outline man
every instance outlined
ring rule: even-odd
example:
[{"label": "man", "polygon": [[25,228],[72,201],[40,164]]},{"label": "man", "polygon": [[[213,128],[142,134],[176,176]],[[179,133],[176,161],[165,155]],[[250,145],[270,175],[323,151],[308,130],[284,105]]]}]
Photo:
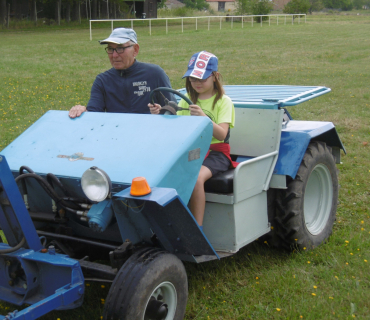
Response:
[{"label": "man", "polygon": [[[106,49],[112,68],[97,76],[92,86],[90,99],[86,107],[81,105],[77,105],[71,108],[68,115],[72,118],[79,117],[84,111],[103,112],[130,113],[150,113],[148,106],[149,100],[149,95],[152,90],[159,87],[171,87],[169,79],[165,72],[159,66],[152,64],[139,62],[135,59],[139,52],[139,45],[137,41],[137,36],[134,30],[126,28],[116,28],[107,39],[99,41],[101,45],[106,44]],[[167,93],[164,95],[171,100],[172,96]]]}]

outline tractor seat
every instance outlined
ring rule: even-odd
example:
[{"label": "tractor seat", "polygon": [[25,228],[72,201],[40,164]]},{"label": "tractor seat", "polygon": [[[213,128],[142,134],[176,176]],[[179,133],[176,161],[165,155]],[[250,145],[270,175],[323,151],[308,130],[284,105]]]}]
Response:
[{"label": "tractor seat", "polygon": [[[230,169],[226,171],[218,174],[213,177],[205,182],[205,192],[214,193],[222,193],[229,194],[234,192],[233,187],[233,183],[234,173],[235,169]],[[237,156],[231,155],[232,159],[239,163],[245,161],[249,160],[254,158],[255,157],[243,156]]]},{"label": "tractor seat", "polygon": [[230,169],[222,173],[220,173],[214,176],[205,182],[205,192],[216,193],[233,193],[233,184],[234,170],[236,169]]}]

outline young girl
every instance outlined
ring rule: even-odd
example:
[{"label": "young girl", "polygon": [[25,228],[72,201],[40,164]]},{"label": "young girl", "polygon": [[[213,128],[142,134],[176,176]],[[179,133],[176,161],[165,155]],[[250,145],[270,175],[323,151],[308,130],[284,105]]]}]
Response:
[{"label": "young girl", "polygon": [[[221,74],[218,71],[218,58],[211,53],[204,51],[193,54],[188,65],[188,69],[185,74],[187,95],[194,104],[189,106],[189,111],[185,110],[179,111],[177,115],[209,116],[213,123],[213,135],[209,151],[201,167],[197,181],[190,199],[189,206],[190,210],[201,228],[202,229],[205,206],[205,198],[204,183],[213,176],[217,174],[225,171],[234,166],[230,157],[230,147],[228,143],[230,135],[230,128],[234,127],[235,117],[233,104],[230,98],[224,94],[224,90],[220,81]],[[161,108],[159,104],[148,104],[151,114],[158,114]],[[188,108],[187,104],[184,100],[180,100],[179,107]]]}]

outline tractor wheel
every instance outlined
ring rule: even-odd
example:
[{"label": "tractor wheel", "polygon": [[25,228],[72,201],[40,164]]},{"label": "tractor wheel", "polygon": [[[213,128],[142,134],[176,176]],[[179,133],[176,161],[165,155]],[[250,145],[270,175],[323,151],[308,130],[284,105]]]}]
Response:
[{"label": "tractor wheel", "polygon": [[181,261],[175,256],[161,249],[155,248],[146,248],[137,252],[130,257],[120,269],[111,287],[106,300],[103,318],[107,320],[126,320],[130,319],[141,320],[179,320],[183,319],[185,312],[188,294],[188,287],[186,271]]},{"label": "tractor wheel", "polygon": [[279,191],[277,197],[276,216],[274,220],[278,235],[282,246],[291,249],[295,248],[302,249],[311,249],[323,243],[331,234],[334,221],[335,221],[338,198],[338,185],[337,170],[334,158],[329,148],[322,142],[310,142],[298,171],[295,179],[288,182],[288,189]]}]

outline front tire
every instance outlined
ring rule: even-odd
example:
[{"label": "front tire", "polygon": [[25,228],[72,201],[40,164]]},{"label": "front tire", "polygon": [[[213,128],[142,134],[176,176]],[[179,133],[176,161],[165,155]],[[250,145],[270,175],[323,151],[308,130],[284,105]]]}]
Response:
[{"label": "front tire", "polygon": [[308,147],[304,156],[301,164],[294,180],[289,181],[287,190],[278,191],[275,224],[279,238],[283,247],[288,248],[311,249],[326,241],[331,234],[335,219],[338,199],[338,185],[337,170],[334,158],[326,144],[322,142],[311,142]]},{"label": "front tire", "polygon": [[121,268],[114,281],[108,294],[104,311],[103,318],[107,320],[179,320],[183,319],[185,312],[188,294],[188,285],[186,271],[181,261],[175,256],[161,249],[155,248],[145,248],[132,255]]}]

